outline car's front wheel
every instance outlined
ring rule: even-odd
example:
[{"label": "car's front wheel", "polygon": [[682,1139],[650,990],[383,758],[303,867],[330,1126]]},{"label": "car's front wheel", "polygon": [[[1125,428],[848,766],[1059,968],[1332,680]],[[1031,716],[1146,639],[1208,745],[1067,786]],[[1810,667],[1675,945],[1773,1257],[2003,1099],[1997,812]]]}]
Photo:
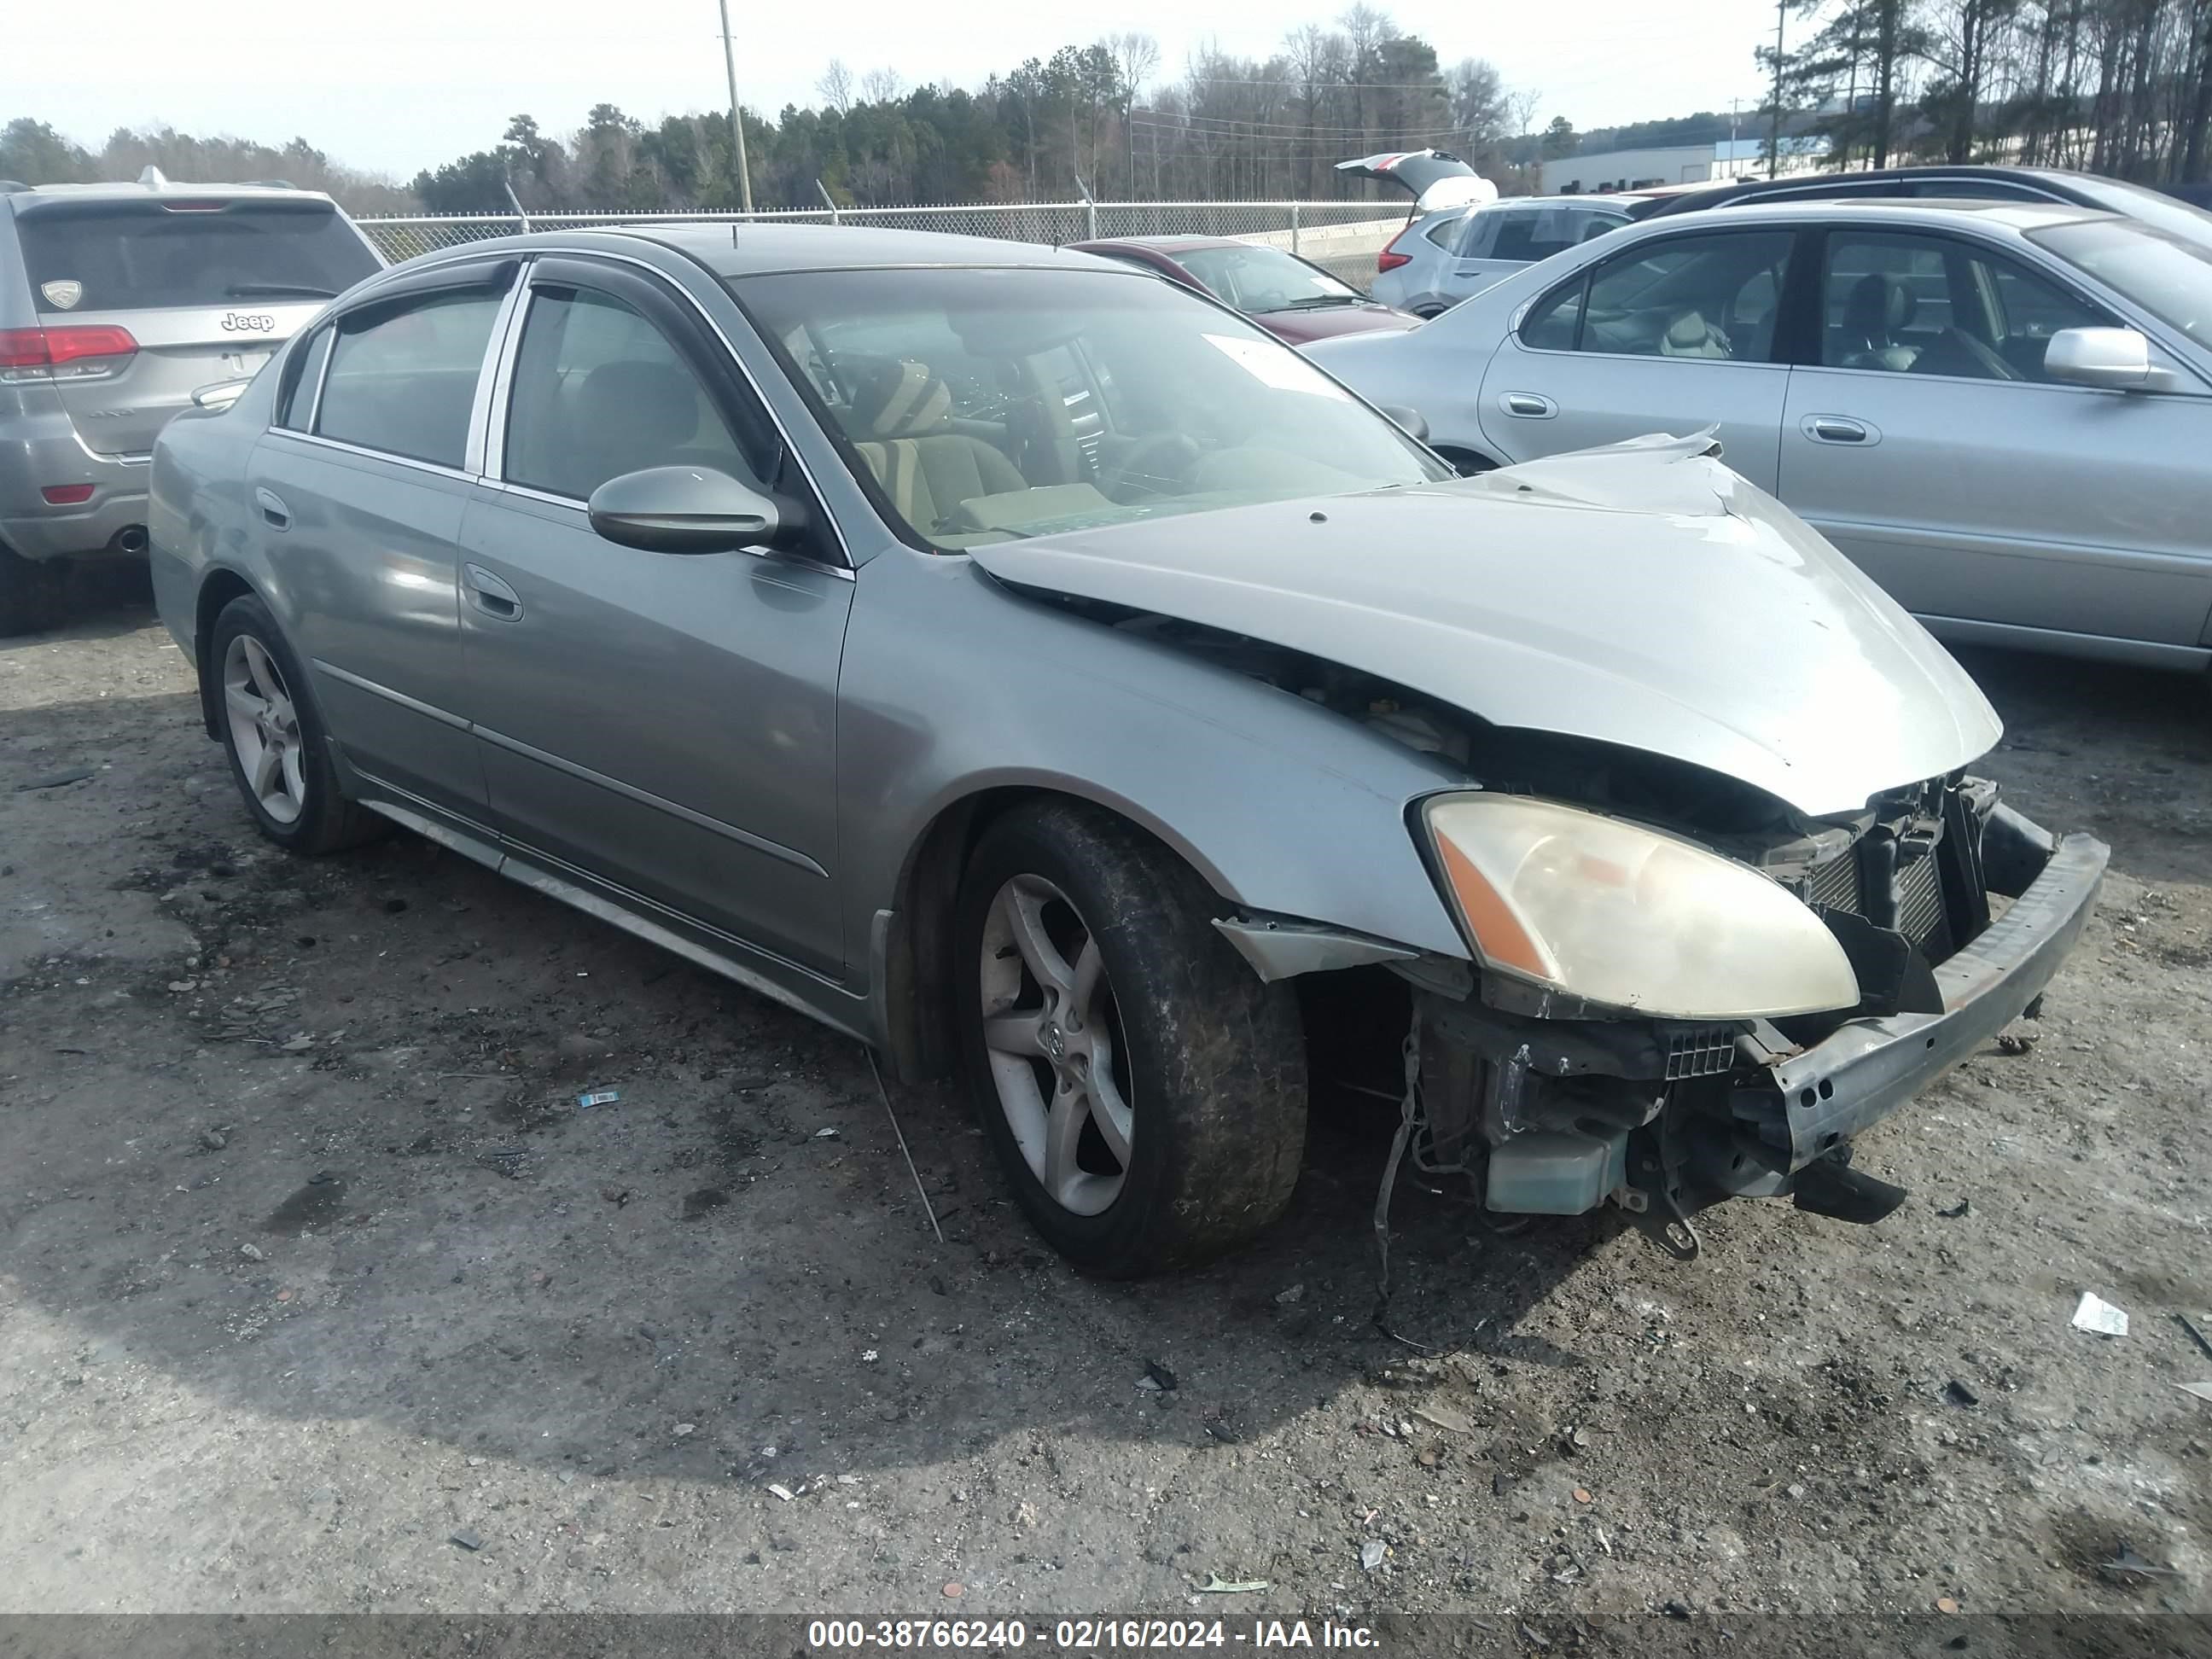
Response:
[{"label": "car's front wheel", "polygon": [[957,1005],[967,1071],[988,1133],[1028,1216],[1054,1248],[1085,1271],[1122,1278],[1200,1261],[1243,1243],[1282,1213],[1297,1179],[1304,1139],[1306,1095],[1304,1045],[1296,1001],[1286,984],[1264,985],[1211,923],[1220,905],[1191,870],[1156,842],[1103,811],[1070,801],[1021,807],[993,824],[974,852],[957,902]]},{"label": "car's front wheel", "polygon": [[371,839],[387,827],[384,820],[348,801],[340,787],[318,711],[307,694],[304,674],[263,600],[244,594],[228,604],[218,616],[210,640],[206,671],[214,676],[218,732],[246,809],[264,836],[289,850],[313,854],[333,851]]}]

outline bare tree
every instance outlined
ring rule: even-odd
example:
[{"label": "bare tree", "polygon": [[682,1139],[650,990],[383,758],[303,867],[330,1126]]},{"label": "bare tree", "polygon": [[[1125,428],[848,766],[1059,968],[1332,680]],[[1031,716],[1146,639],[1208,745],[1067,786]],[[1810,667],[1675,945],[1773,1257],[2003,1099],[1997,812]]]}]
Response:
[{"label": "bare tree", "polygon": [[1158,40],[1149,33],[1133,30],[1109,35],[1097,43],[1105,50],[1114,64],[1121,93],[1120,117],[1122,123],[1127,168],[1126,191],[1133,198],[1136,193],[1135,107],[1147,82],[1157,70],[1162,58]]},{"label": "bare tree", "polygon": [[1376,76],[1382,44],[1397,33],[1389,15],[1364,0],[1356,0],[1339,15],[1338,21],[1348,49],[1345,78],[1352,93],[1353,124],[1360,147],[1364,149],[1368,132],[1369,106],[1365,94]]},{"label": "bare tree", "polygon": [[896,70],[886,67],[880,67],[870,70],[861,78],[860,86],[863,100],[878,104],[896,101],[902,94],[906,88],[903,77]]},{"label": "bare tree", "polygon": [[1344,38],[1311,22],[1287,33],[1284,41],[1286,62],[1300,108],[1304,133],[1300,188],[1317,192],[1316,179],[1322,167],[1319,127],[1328,88],[1334,82],[1345,78],[1341,69],[1347,55]]},{"label": "bare tree", "polygon": [[1469,160],[1495,149],[1508,135],[1511,99],[1495,65],[1484,59],[1465,58],[1452,68],[1446,78],[1446,91],[1454,131],[1464,134],[1466,149]]},{"label": "bare tree", "polygon": [[852,70],[840,59],[833,58],[816,84],[816,88],[826,105],[842,115],[849,112],[854,100],[855,83]]}]

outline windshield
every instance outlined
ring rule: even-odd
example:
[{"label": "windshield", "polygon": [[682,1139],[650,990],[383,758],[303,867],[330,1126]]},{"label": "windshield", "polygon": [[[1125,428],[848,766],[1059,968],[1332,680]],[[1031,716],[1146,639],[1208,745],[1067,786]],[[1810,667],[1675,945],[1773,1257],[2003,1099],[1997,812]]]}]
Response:
[{"label": "windshield", "polygon": [[173,207],[156,202],[124,202],[19,216],[17,228],[37,304],[45,312],[232,306],[243,300],[312,299],[335,295],[380,267],[367,245],[328,203],[247,204],[218,209]]},{"label": "windshield", "polygon": [[2087,193],[2096,197],[2104,207],[2197,246],[2212,247],[2212,214],[2160,192],[2114,179],[2099,178],[2075,181]]},{"label": "windshield", "polygon": [[2130,220],[2101,219],[2074,222],[2027,233],[2030,240],[2080,269],[2199,343],[2212,347],[2212,243],[2188,242]]},{"label": "windshield", "polygon": [[1364,296],[1347,284],[1280,249],[1262,246],[1194,247],[1170,254],[1206,288],[1224,301],[1247,313],[1258,313],[1364,303]]},{"label": "windshield", "polygon": [[1440,462],[1280,342],[1183,289],[1132,273],[1030,269],[840,270],[737,278],[728,285],[786,361],[877,501],[919,541],[942,550],[1254,503],[1431,482],[1451,476]]}]

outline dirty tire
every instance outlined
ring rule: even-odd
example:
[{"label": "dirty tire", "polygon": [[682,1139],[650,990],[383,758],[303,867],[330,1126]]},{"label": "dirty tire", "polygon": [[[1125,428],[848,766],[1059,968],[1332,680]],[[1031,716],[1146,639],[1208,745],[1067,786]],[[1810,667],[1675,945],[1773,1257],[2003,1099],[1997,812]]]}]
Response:
[{"label": "dirty tire", "polygon": [[19,635],[54,625],[60,618],[67,567],[59,561],[40,562],[27,559],[0,544],[0,637]]},{"label": "dirty tire", "polygon": [[[218,733],[243,804],[261,834],[286,850],[309,855],[331,853],[375,839],[390,830],[389,822],[345,798],[329,756],[328,737],[304,671],[264,602],[256,596],[242,595],[224,606],[210,633],[201,676],[213,702]],[[223,706],[222,668],[234,641],[243,637],[258,644],[280,672],[297,714],[303,793],[298,815],[288,822],[278,819],[263,807],[249,781]]]},{"label": "dirty tire", "polygon": [[[1275,1220],[1287,1206],[1300,1168],[1307,1113],[1305,1059],[1297,1004],[1287,983],[1265,984],[1211,924],[1224,907],[1189,866],[1147,836],[1099,809],[1069,801],[1019,807],[992,824],[974,852],[957,899],[954,973],[961,1052],[974,1101],[1024,1209],[1046,1240],[1081,1270],[1105,1277],[1133,1277],[1200,1261],[1242,1245]],[[997,1088],[984,1034],[984,940],[992,908],[1008,882],[1037,878],[1063,894],[1094,939],[1119,1017],[1115,1063],[1131,1110],[1130,1157],[1118,1193],[1102,1212],[1079,1214],[1058,1202],[1025,1160]]]}]

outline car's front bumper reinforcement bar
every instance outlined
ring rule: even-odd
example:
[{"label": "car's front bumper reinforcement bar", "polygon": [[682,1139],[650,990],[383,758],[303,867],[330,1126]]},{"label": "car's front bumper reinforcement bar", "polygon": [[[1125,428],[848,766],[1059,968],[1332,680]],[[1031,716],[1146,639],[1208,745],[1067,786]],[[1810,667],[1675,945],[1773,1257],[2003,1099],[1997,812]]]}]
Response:
[{"label": "car's front bumper reinforcement bar", "polygon": [[1945,1012],[1853,1020],[1819,1043],[1768,1066],[1786,1113],[1792,1172],[1802,1168],[1883,1118],[2018,1018],[2051,979],[2087,921],[2111,851],[2093,836],[2074,834],[2057,840],[2044,866],[2001,917],[1934,970]]}]

